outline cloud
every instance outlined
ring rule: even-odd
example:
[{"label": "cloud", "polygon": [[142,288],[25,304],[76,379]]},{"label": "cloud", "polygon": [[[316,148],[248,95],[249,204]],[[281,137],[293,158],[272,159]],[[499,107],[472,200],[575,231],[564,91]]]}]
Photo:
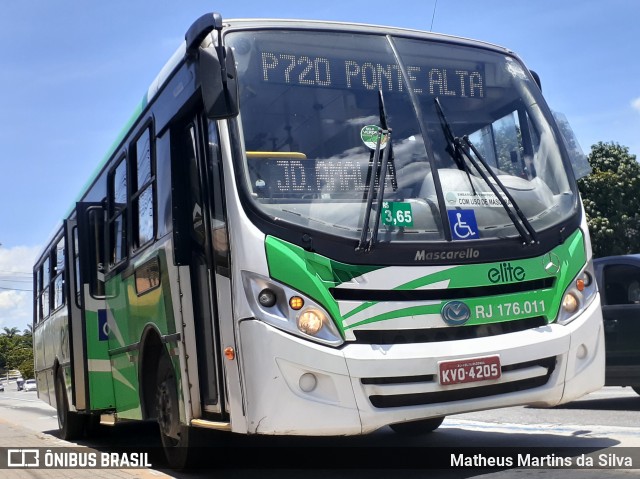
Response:
[{"label": "cloud", "polygon": [[31,293],[19,291],[0,291],[0,327],[16,327],[21,330],[26,328],[32,319],[32,310]]},{"label": "cloud", "polygon": [[33,247],[19,246],[8,248],[0,247],[0,271],[24,274],[31,274],[36,256],[40,253],[41,247],[39,246]]},{"label": "cloud", "polygon": [[21,291],[5,290],[0,293],[0,311],[9,311],[14,310],[24,305],[24,296]]},{"label": "cloud", "polygon": [[638,97],[631,101],[631,106],[636,110],[640,112],[640,97]]},{"label": "cloud", "polygon": [[32,270],[34,261],[41,248],[21,246],[6,248],[0,246],[0,328],[7,327],[17,327],[21,332],[32,320]]}]

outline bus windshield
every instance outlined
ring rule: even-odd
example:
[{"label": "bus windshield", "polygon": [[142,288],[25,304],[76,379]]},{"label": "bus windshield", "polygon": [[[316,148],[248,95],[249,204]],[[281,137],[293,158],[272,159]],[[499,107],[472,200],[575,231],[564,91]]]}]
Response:
[{"label": "bus windshield", "polygon": [[[238,67],[241,112],[239,126],[243,143],[242,177],[253,207],[268,215],[301,227],[358,240],[365,220],[369,188],[381,176],[372,171],[374,152],[390,148],[381,207],[371,215],[380,215],[378,239],[391,242],[401,241],[478,240],[520,236],[509,210],[518,206],[535,232],[560,224],[574,213],[576,191],[568,177],[559,143],[537,85],[518,59],[498,50],[412,38],[346,32],[268,31],[231,31],[225,39],[233,49]],[[378,136],[384,122],[392,134]],[[456,149],[449,131],[461,142]]]}]

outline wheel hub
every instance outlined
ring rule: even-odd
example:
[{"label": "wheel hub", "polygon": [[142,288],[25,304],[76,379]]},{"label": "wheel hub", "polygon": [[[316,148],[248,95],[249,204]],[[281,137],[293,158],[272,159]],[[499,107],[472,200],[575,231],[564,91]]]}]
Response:
[{"label": "wheel hub", "polygon": [[177,415],[177,398],[173,397],[171,389],[164,380],[160,385],[158,389],[157,414],[157,419],[160,428],[163,435],[179,439],[179,423]]}]

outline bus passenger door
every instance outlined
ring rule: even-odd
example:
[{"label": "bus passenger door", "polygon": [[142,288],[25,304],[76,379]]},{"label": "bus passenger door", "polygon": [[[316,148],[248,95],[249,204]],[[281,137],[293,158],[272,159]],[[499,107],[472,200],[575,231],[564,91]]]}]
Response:
[{"label": "bus passenger door", "polygon": [[224,400],[225,400],[221,362],[216,274],[216,246],[221,234],[226,234],[226,230],[215,218],[218,207],[215,203],[214,188],[212,184],[211,169],[205,148],[207,132],[200,116],[196,115],[186,122],[175,127],[172,132],[172,174],[174,185],[174,200],[179,207],[174,207],[174,214],[181,213],[178,218],[174,218],[174,227],[183,230],[181,264],[189,264],[197,352],[200,398],[203,417],[218,420],[226,420]]},{"label": "bus passenger door", "polygon": [[115,405],[111,367],[108,348],[108,331],[103,269],[104,257],[105,218],[103,205],[99,203],[77,203],[75,221],[66,221],[66,233],[70,253],[71,302],[70,308],[73,387],[72,398],[77,409],[89,411],[112,409]]}]

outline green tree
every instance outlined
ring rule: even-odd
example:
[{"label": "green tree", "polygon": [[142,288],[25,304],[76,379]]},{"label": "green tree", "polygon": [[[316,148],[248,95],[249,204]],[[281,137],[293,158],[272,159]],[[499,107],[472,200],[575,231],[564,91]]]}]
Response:
[{"label": "green tree", "polygon": [[17,334],[19,333],[19,329],[16,327],[10,327],[12,328],[7,327],[3,327],[4,333],[7,337],[11,339],[12,338]]},{"label": "green tree", "polygon": [[20,346],[11,350],[7,356],[7,369],[18,369],[24,378],[33,378],[33,351],[29,348]]},{"label": "green tree", "polygon": [[24,329],[22,334],[24,337],[29,336],[30,338],[33,334],[33,325],[28,323],[27,328]]},{"label": "green tree", "polygon": [[23,360],[17,367],[21,374],[23,378],[27,379],[30,378],[35,378],[34,369],[34,365],[33,356],[31,353],[31,357]]},{"label": "green tree", "polygon": [[629,148],[613,142],[606,143],[600,142],[592,146],[588,159],[593,172],[578,181],[579,187],[586,213],[594,253],[596,257],[640,252],[640,165],[636,160],[636,156],[629,153]]},{"label": "green tree", "polygon": [[31,331],[27,331],[23,334],[20,333],[18,328],[12,328],[4,327],[2,333],[0,333],[0,368],[2,373],[11,369],[18,369],[24,378],[34,378],[34,373],[32,337]]},{"label": "green tree", "polygon": [[4,327],[5,330],[6,331],[0,334],[0,368],[5,369],[10,369],[13,367],[10,363],[9,358],[13,350],[17,348],[19,345],[21,337],[15,331],[11,330],[7,331],[9,328]]}]

